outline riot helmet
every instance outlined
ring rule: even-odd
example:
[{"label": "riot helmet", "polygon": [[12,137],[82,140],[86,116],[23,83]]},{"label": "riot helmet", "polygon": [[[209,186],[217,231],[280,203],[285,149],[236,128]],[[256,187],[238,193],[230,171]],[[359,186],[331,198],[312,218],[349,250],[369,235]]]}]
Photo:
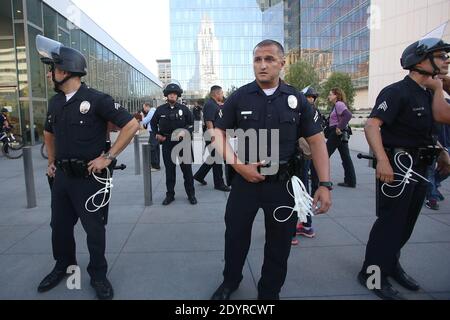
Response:
[{"label": "riot helmet", "polygon": [[312,98],[317,99],[319,97],[319,93],[316,90],[316,89],[310,86],[309,86],[302,90],[302,91],[306,97],[314,97]]},{"label": "riot helmet", "polygon": [[168,84],[166,86],[163,92],[165,97],[168,97],[168,95],[174,93],[178,95],[178,99],[179,98],[181,97],[183,93],[183,89],[182,89],[180,84],[177,80],[173,80]]},{"label": "riot helmet", "polygon": [[[87,63],[86,59],[81,52],[69,47],[67,47],[58,42],[40,35],[36,36],[36,47],[41,57],[41,61],[45,64],[50,65],[52,73],[52,79],[55,84],[55,87],[62,85],[68,80],[73,77],[81,77],[87,75]],[[63,81],[56,81],[54,69],[56,68],[71,73],[71,75],[66,77]]]},{"label": "riot helmet", "polygon": [[[434,30],[420,40],[408,46],[404,51],[401,58],[401,64],[403,69],[417,72],[424,75],[435,76],[441,73],[441,71],[433,59],[433,53],[439,51],[450,52],[450,44],[445,42],[442,38],[446,29],[448,23],[446,23]],[[426,59],[429,59],[433,68],[433,73],[419,69],[415,66]]]}]

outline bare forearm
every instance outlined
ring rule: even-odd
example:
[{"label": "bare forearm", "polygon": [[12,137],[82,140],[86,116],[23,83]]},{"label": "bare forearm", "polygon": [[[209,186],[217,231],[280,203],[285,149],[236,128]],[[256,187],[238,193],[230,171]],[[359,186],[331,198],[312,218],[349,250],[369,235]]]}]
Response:
[{"label": "bare forearm", "polygon": [[312,159],[318,175],[319,181],[326,182],[330,181],[330,162],[328,153],[324,138],[322,134],[318,134],[308,139],[307,140],[311,150],[312,155]]},{"label": "bare forearm", "polygon": [[47,150],[48,158],[48,164],[50,165],[54,163],[56,159],[55,158],[55,149],[54,140],[55,142],[54,136],[52,133],[45,131],[44,132],[44,136],[45,146]]},{"label": "bare forearm", "polygon": [[450,124],[450,104],[445,100],[444,91],[442,90],[436,90],[434,94],[432,109],[433,107],[433,113],[434,119],[438,122],[448,124]]},{"label": "bare forearm", "polygon": [[366,138],[372,151],[374,152],[376,158],[379,162],[383,161],[388,160],[388,157],[384,148],[381,135],[380,127],[376,125],[367,124],[365,128],[365,132]]},{"label": "bare forearm", "polygon": [[208,130],[210,130],[214,129],[214,126],[212,121],[206,121],[206,125]]},{"label": "bare forearm", "polygon": [[227,163],[231,165],[235,168],[235,165],[241,165],[243,164],[238,158],[232,148],[226,136],[226,135],[225,131],[218,129],[214,129],[214,134],[213,135],[215,139],[215,141],[213,145],[214,147],[221,157],[223,157],[226,162]]},{"label": "bare forearm", "polygon": [[116,141],[112,147],[110,151],[111,154],[117,157],[129,144],[139,129],[139,124],[136,119],[134,119],[131,121],[121,130],[119,135]]}]

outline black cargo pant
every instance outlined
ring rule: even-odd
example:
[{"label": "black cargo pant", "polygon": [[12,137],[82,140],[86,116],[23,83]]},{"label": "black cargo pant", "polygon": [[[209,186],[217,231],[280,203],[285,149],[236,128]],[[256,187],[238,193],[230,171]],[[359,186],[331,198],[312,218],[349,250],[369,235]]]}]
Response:
[{"label": "black cargo pant", "polygon": [[213,170],[213,174],[214,182],[215,187],[220,187],[224,185],[223,172],[223,164],[221,163],[208,164],[212,162],[212,160],[211,159],[215,157],[215,151],[210,148],[211,142],[207,142],[206,145],[210,150],[211,151],[211,155],[204,164],[203,164],[195,175],[195,177],[199,180],[204,180],[207,175],[210,171],[211,169]]},{"label": "black cargo pant", "polygon": [[[233,180],[231,193],[227,205],[225,217],[226,228],[225,241],[225,258],[224,283],[228,286],[234,288],[238,287],[243,278],[242,271],[250,246],[253,222],[260,207],[264,210],[265,218],[266,240],[264,254],[264,263],[262,269],[262,276],[258,285],[259,299],[279,299],[279,294],[286,278],[288,258],[290,254],[292,237],[296,227],[297,217],[295,213],[287,222],[281,223],[276,221],[273,216],[274,210],[281,206],[294,206],[294,201],[287,191],[286,182],[265,182],[257,184],[248,183],[240,175],[236,175]],[[284,209],[279,211],[277,216],[279,220],[285,220],[292,211]]]},{"label": "black cargo pant", "polygon": [[[426,195],[428,183],[422,179],[413,174],[412,178],[418,180],[418,183],[412,181],[406,185],[402,195],[400,197],[392,199],[384,195],[381,190],[383,183],[378,180],[377,185],[378,192],[377,197],[378,205],[377,220],[372,228],[366,250],[366,255],[362,272],[367,273],[368,266],[376,266],[380,267],[382,274],[386,276],[392,275],[399,261],[401,250],[410,238],[423,205]],[[426,178],[427,165],[414,166],[413,170]],[[385,188],[385,192],[389,195],[393,196],[400,192],[402,187],[395,188]],[[392,165],[394,172],[400,172],[396,166]],[[396,176],[396,179],[402,179]]]},{"label": "black cargo pant", "polygon": [[[166,178],[167,196],[175,196],[176,174],[176,164],[172,158],[172,151],[179,142],[170,141],[170,136],[162,145],[163,160],[164,160],[166,174]],[[188,196],[195,196],[194,180],[193,179],[192,164],[190,163],[186,164],[181,162],[180,167],[183,173],[184,179],[184,184],[186,192]],[[184,156],[181,153],[180,156]]]},{"label": "black cargo pant", "polygon": [[87,244],[90,256],[90,262],[87,269],[92,279],[97,280],[102,280],[106,279],[108,265],[105,257],[105,219],[108,208],[103,208],[92,214],[85,209],[86,200],[105,186],[95,181],[93,177],[85,178],[75,178],[69,177],[58,168],[53,184],[52,193],[52,213],[51,222],[53,255],[55,260],[57,261],[56,266],[59,270],[64,270],[71,265],[77,265],[76,254],[76,246],[74,236],[74,227],[77,223],[79,219],[87,235]]}]

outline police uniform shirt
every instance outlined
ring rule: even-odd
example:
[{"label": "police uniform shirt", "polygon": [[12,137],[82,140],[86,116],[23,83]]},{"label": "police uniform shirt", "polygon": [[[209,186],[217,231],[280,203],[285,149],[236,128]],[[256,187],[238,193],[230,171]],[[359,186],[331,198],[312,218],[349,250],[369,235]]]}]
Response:
[{"label": "police uniform shirt", "polygon": [[432,92],[423,88],[407,75],[402,81],[393,84],[383,89],[377,99],[376,105],[371,113],[370,118],[378,118],[384,122],[381,128],[382,141],[384,146],[392,148],[399,147],[408,148],[425,147],[433,144],[433,131],[434,123],[432,111],[432,104],[433,96]]},{"label": "police uniform shirt", "polygon": [[100,156],[105,150],[105,146],[107,135],[107,126],[109,121],[120,128],[126,126],[133,118],[131,114],[118,104],[116,104],[111,96],[105,94],[89,88],[84,83],[70,100],[66,101],[66,97],[63,93],[59,93],[50,100],[45,130],[55,136],[56,160],[75,159],[90,161]]},{"label": "police uniform shirt", "polygon": [[203,113],[204,115],[204,120],[205,124],[208,121],[213,122],[213,124],[219,119],[221,107],[212,99],[211,99],[209,100],[208,100],[204,107]]},{"label": "police uniform shirt", "polygon": [[193,115],[187,106],[177,103],[172,107],[168,102],[167,104],[160,106],[155,113],[152,119],[151,124],[152,132],[155,132],[160,135],[168,136],[172,134],[175,130],[180,129],[188,129],[192,134],[193,130],[193,123],[194,125]]},{"label": "police uniform shirt", "polygon": [[[271,151],[270,140],[271,129],[279,129],[279,140],[280,162],[286,162],[292,159],[297,150],[297,143],[300,137],[308,138],[322,132],[317,112],[313,110],[307,101],[304,95],[293,87],[281,81],[280,85],[273,95],[267,96],[259,86],[255,81],[236,91],[226,102],[222,110],[222,116],[216,123],[216,127],[223,130],[232,129],[242,129],[245,131],[251,129],[256,129],[258,133],[260,129],[268,129],[268,150],[269,156]],[[248,152],[249,148],[248,141],[246,142],[246,161],[248,161]]]}]

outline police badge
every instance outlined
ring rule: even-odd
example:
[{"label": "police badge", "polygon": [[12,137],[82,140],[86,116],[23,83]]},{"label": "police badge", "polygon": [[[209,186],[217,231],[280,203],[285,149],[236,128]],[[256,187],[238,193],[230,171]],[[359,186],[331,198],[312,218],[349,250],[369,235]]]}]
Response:
[{"label": "police badge", "polygon": [[91,106],[90,102],[86,101],[83,101],[80,105],[80,113],[84,115],[88,113],[90,110]]},{"label": "police badge", "polygon": [[292,95],[288,97],[288,104],[290,108],[295,110],[298,106],[298,100],[296,96]]}]

